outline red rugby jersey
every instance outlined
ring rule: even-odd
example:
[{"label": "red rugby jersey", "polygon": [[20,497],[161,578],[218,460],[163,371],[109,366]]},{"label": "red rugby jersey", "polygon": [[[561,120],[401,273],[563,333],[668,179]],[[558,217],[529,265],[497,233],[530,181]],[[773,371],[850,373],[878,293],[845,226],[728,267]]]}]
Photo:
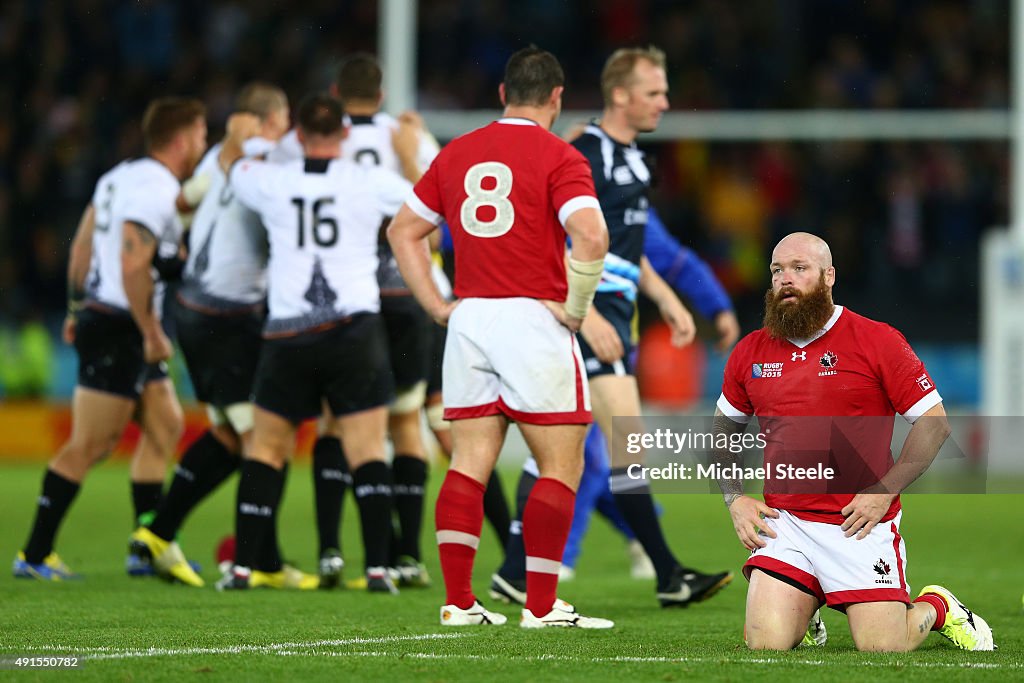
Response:
[{"label": "red rugby jersey", "polygon": [[423,218],[435,223],[446,220],[452,233],[455,259],[455,294],[459,297],[524,297],[564,301],[568,293],[564,259],[566,238],[563,226],[567,218],[576,210],[587,207],[599,208],[589,165],[578,150],[534,122],[517,118],[505,118],[455,139],[444,147],[415,188],[406,205]]},{"label": "red rugby jersey", "polygon": [[[835,485],[825,486],[820,482],[803,486],[766,482],[765,503],[806,520],[842,524],[841,511],[859,488],[855,484],[874,482],[892,467],[893,416],[898,413],[911,423],[942,400],[924,366],[901,333],[889,325],[874,321],[838,306],[822,334],[811,341],[775,339],[763,328],[744,337],[736,346],[727,363],[718,409],[739,422],[757,414],[762,434],[767,429],[765,454],[766,466],[789,462],[804,467],[819,462],[844,465]],[[897,496],[883,520],[894,518],[901,506]],[[800,494],[772,493],[781,490],[814,491]]]}]

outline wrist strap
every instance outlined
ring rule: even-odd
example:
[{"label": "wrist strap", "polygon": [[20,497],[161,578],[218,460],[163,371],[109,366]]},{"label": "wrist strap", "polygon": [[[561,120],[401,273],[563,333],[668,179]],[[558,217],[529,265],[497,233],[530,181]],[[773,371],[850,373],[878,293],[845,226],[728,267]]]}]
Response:
[{"label": "wrist strap", "polygon": [[565,305],[566,314],[571,317],[580,319],[584,318],[592,302],[604,268],[604,259],[586,262],[578,261],[570,256],[568,263],[567,277],[568,281],[568,293]]},{"label": "wrist strap", "polygon": [[67,309],[68,315],[74,316],[76,314],[84,307],[84,302],[86,294],[85,291],[69,283],[68,290],[68,296]]}]

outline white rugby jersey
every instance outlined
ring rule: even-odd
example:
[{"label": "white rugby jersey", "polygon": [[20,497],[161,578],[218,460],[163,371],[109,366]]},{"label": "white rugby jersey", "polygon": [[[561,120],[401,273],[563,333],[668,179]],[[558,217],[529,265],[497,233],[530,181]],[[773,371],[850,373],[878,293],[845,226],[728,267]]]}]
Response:
[{"label": "white rugby jersey", "polygon": [[[398,121],[387,113],[379,112],[371,116],[350,116],[348,134],[342,144],[342,157],[364,165],[373,165],[380,166],[397,173],[401,173],[401,165],[392,145],[392,134],[399,126]],[[421,134],[417,156],[417,164],[424,173],[440,150],[435,139],[428,134]]]},{"label": "white rugby jersey", "polygon": [[[86,283],[87,298],[112,308],[128,311],[129,305],[122,280],[121,257],[124,222],[131,221],[145,227],[159,240],[158,252],[161,257],[172,257],[177,253],[183,230],[175,205],[180,189],[180,181],[166,166],[152,158],[147,157],[121,163],[103,175],[98,182],[92,200],[95,211],[92,257]],[[162,310],[163,284],[158,281],[154,270],[155,289],[154,294],[154,311]]]},{"label": "white rugby jersey", "polygon": [[266,278],[267,238],[258,214],[237,200],[225,174],[218,163],[222,144],[217,144],[208,151],[196,170],[196,175],[205,174],[210,178],[209,188],[196,210],[191,229],[189,255],[183,275],[184,285],[178,295],[188,303],[215,311],[228,311],[240,308],[250,308],[264,301],[267,289]]},{"label": "white rugby jersey", "polygon": [[[349,128],[348,134],[341,145],[341,156],[364,165],[381,166],[396,173],[401,173],[401,166],[392,146],[391,133],[400,126],[395,118],[384,112],[379,112],[371,116],[346,116],[344,122]],[[274,163],[282,163],[303,158],[303,151],[296,132],[293,128],[282,138],[276,148],[268,154],[267,160]],[[429,134],[422,134],[420,138],[417,160],[420,169],[425,171],[439,152],[439,147],[435,139]]]},{"label": "white rugby jersey", "polygon": [[[386,113],[380,112],[372,116],[350,116],[348,134],[342,144],[342,157],[367,166],[379,166],[401,174],[401,165],[392,143],[392,132],[399,127],[398,121]],[[382,294],[403,295],[411,294],[401,274],[388,242],[383,239],[379,245],[378,283]],[[439,152],[439,148],[432,136],[421,133],[417,161],[420,171],[425,172]]]},{"label": "white rugby jersey", "polygon": [[397,212],[411,190],[411,184],[398,175],[380,168],[366,168],[341,159],[325,160],[310,159],[278,164],[243,159],[230,170],[229,182],[240,202],[259,213],[271,244],[268,266],[268,320],[264,332],[271,336],[297,333],[358,312],[379,312],[379,288],[376,281],[378,234],[384,218]]}]

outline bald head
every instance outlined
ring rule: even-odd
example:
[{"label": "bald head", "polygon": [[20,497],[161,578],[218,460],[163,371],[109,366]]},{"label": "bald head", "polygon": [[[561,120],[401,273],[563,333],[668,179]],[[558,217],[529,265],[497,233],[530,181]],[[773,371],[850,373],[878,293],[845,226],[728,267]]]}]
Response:
[{"label": "bald head", "polygon": [[831,251],[827,243],[821,238],[807,232],[795,232],[784,237],[776,246],[773,252],[772,260],[773,264],[789,260],[798,255],[814,263],[824,270],[833,267]]},{"label": "bald head", "polygon": [[804,232],[798,232],[787,235],[779,242],[773,251],[770,269],[772,276],[772,289],[776,293],[786,290],[794,289],[802,293],[808,293],[821,282],[830,292],[835,280],[835,270],[832,264],[831,252],[826,242],[817,236]]},{"label": "bald head", "polygon": [[802,231],[785,236],[774,248],[771,266],[772,286],[766,293],[765,327],[773,337],[784,339],[806,339],[824,326],[834,311],[832,288],[835,282],[835,271],[830,250],[826,242],[817,236]]}]

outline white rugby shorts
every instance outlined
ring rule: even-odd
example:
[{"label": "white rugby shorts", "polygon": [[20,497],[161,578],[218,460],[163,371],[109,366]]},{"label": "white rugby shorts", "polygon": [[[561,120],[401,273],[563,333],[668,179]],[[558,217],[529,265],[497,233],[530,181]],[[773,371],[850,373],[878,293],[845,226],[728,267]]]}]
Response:
[{"label": "white rugby shorts", "polygon": [[846,538],[840,525],[803,520],[784,510],[779,510],[779,519],[764,519],[777,535],[774,540],[761,533],[760,537],[768,546],[754,551],[743,567],[744,574],[748,580],[753,569],[758,568],[783,576],[799,584],[829,607],[842,611],[850,604],[887,601],[910,603],[910,589],[906,579],[906,548],[899,531],[902,510],[890,521],[879,522],[865,539]]},{"label": "white rugby shorts", "polygon": [[503,414],[515,421],[543,425],[566,424],[586,424],[592,422],[589,389],[579,346],[575,335],[559,323],[548,309],[537,300],[528,298],[468,298],[461,301],[450,317],[443,361],[443,382],[444,420],[455,420]]}]

